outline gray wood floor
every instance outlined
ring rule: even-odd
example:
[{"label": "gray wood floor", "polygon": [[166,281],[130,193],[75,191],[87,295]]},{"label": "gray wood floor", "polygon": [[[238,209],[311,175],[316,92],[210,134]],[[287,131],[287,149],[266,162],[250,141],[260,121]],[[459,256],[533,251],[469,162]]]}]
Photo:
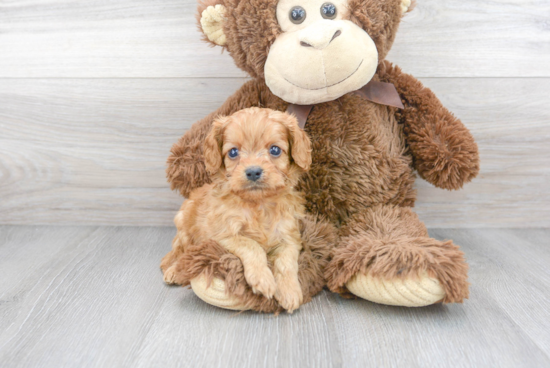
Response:
[{"label": "gray wood floor", "polygon": [[471,298],[464,304],[411,309],[382,306],[359,300],[345,300],[330,292],[323,292],[294,314],[276,317],[248,312],[238,314],[206,305],[188,289],[164,286],[158,266],[160,257],[168,251],[174,228],[113,227],[52,227],[4,226],[0,229],[0,367],[235,367],[414,366],[451,366],[550,367],[550,249],[548,245],[550,229],[498,230],[457,230],[441,229],[430,231],[435,238],[451,238],[461,245],[470,263]]}]

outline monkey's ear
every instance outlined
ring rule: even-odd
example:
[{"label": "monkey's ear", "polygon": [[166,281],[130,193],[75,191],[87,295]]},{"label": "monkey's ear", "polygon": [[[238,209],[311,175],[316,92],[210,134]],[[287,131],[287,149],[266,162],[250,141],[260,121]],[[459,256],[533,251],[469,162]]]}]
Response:
[{"label": "monkey's ear", "polygon": [[200,17],[199,21],[201,30],[209,41],[218,46],[225,46],[227,42],[226,36],[223,30],[223,26],[225,19],[226,7],[221,4],[210,5],[204,8],[204,4],[200,4],[199,7]]},{"label": "monkey's ear", "polygon": [[218,119],[213,122],[212,127],[210,132],[206,138],[203,146],[204,160],[207,171],[212,175],[216,174],[220,169],[223,163],[222,150],[223,120]]},{"label": "monkey's ear", "polygon": [[416,4],[416,1],[414,0],[401,0],[401,5],[400,5],[402,12],[403,16],[404,15],[408,12],[412,11],[414,8]]}]

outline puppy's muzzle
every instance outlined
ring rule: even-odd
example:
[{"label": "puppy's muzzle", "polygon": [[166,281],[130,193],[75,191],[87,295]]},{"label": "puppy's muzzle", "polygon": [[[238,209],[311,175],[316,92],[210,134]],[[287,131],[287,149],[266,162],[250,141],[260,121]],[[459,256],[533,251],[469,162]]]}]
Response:
[{"label": "puppy's muzzle", "polygon": [[251,181],[255,182],[261,178],[263,173],[263,169],[261,167],[257,166],[252,166],[254,167],[250,167],[245,170],[245,173],[248,180]]}]

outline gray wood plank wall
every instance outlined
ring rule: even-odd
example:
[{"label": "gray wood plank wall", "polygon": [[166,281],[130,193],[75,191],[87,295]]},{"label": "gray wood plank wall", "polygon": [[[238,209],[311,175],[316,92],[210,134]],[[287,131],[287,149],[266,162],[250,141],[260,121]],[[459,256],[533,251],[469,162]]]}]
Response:
[{"label": "gray wood plank wall", "polygon": [[[66,0],[0,1],[0,224],[72,224],[169,225],[182,199],[168,188],[164,175],[164,164],[171,145],[192,123],[217,107],[245,81],[246,76],[234,66],[229,56],[201,42],[194,20],[195,0],[91,0],[86,2]],[[441,191],[418,179],[417,212],[429,227],[533,227],[550,225],[550,144],[550,110],[547,102],[550,92],[550,2],[546,0],[509,0],[482,2],[475,0],[419,0],[416,9],[405,17],[394,47],[388,58],[422,80],[471,129],[480,147],[482,162],[482,174],[460,192]]]}]

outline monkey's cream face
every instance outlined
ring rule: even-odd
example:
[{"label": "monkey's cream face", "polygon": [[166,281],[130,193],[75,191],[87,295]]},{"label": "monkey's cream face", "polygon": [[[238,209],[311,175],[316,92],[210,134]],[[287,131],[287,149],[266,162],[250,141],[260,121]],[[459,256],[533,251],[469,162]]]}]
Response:
[{"label": "monkey's cream face", "polygon": [[378,63],[378,52],[372,39],[365,31],[347,19],[347,0],[280,0],[277,6],[277,20],[283,32],[277,38],[270,49],[264,69],[266,84],[275,95],[290,103],[301,104],[314,104],[334,100],[367,84],[374,76]]}]

